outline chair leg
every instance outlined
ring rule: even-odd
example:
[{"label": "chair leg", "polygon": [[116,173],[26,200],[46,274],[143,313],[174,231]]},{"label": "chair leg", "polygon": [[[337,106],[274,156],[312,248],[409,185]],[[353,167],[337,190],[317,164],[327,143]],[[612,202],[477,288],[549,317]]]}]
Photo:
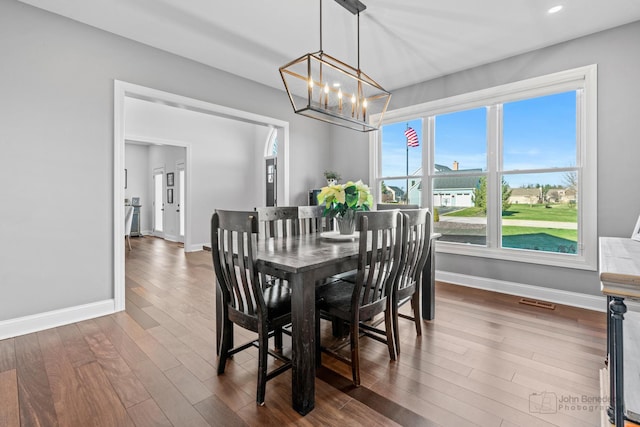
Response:
[{"label": "chair leg", "polygon": [[233,347],[233,323],[228,320],[229,319],[224,319],[222,329],[221,343],[218,360],[217,375],[223,374],[226,366],[226,362],[229,357],[228,353]]},{"label": "chair leg", "polygon": [[261,325],[259,325],[259,350],[258,373],[257,392],[256,401],[258,405],[263,406],[265,400],[267,376],[267,366],[268,344],[268,331]]},{"label": "chair leg", "polygon": [[280,352],[281,354],[283,347],[283,335],[282,328],[275,328],[274,335],[274,348],[276,352]]},{"label": "chair leg", "polygon": [[394,301],[391,308],[392,312],[391,316],[393,324],[393,331],[396,355],[400,355],[400,342],[399,335],[400,337],[399,324],[398,319],[400,318],[398,313],[399,309],[398,305]]},{"label": "chair leg", "polygon": [[126,236],[127,240],[129,249],[130,252],[132,248],[132,246],[131,248],[130,237],[129,235]]},{"label": "chair leg", "polygon": [[357,321],[353,322],[352,320],[350,327],[350,334],[351,356],[351,364],[352,370],[353,382],[355,386],[360,386],[359,354],[359,327]]},{"label": "chair leg", "polygon": [[396,347],[397,347],[394,328],[394,320],[391,308],[390,310],[388,307],[385,311],[385,323],[386,337],[390,359],[393,360],[397,360],[397,352]]},{"label": "chair leg", "polygon": [[421,336],[421,322],[420,307],[420,303],[419,292],[417,291],[413,294],[412,300],[413,312],[414,316],[414,320],[416,331],[417,336]]}]

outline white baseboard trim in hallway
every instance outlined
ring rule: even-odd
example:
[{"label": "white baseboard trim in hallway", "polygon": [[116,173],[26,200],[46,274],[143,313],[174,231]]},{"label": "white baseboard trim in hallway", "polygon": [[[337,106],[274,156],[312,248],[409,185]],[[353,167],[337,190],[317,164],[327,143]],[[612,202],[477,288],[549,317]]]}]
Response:
[{"label": "white baseboard trim in hallway", "polygon": [[606,297],[554,289],[505,281],[467,275],[443,271],[436,271],[436,280],[458,285],[524,297],[598,311],[605,312],[607,308]]},{"label": "white baseboard trim in hallway", "polygon": [[22,317],[0,321],[0,340],[18,336],[60,326],[111,314],[115,312],[115,301],[112,299],[70,307]]}]

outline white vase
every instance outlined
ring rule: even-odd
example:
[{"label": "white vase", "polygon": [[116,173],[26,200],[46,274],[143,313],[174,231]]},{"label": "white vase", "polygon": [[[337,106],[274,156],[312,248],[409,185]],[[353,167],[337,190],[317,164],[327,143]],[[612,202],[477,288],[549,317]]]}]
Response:
[{"label": "white vase", "polygon": [[344,215],[339,215],[335,217],[336,219],[338,230],[341,235],[350,235],[354,234],[356,222],[355,224],[356,215],[354,210],[348,209]]}]

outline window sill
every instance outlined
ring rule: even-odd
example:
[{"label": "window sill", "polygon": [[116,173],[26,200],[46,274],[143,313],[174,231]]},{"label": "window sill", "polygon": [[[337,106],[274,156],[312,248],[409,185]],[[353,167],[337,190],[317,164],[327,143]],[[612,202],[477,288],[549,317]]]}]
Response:
[{"label": "window sill", "polygon": [[459,255],[503,260],[508,261],[576,269],[593,271],[597,270],[596,254],[588,255],[589,254],[581,255],[559,254],[522,249],[504,249],[481,247],[469,244],[455,243],[440,241],[436,242],[436,252]]}]

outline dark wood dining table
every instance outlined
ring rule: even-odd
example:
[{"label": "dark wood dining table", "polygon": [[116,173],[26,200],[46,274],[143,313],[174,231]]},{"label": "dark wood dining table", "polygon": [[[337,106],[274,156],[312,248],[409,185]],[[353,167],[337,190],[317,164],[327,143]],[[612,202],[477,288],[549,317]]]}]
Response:
[{"label": "dark wood dining table", "polygon": [[[292,404],[294,409],[304,416],[314,408],[315,400],[316,355],[315,328],[315,284],[322,279],[357,268],[358,239],[343,241],[330,240],[315,233],[285,238],[267,239],[260,241],[257,253],[257,261],[259,268],[267,268],[270,272],[277,271],[279,276],[288,280],[292,294]],[[422,319],[433,319],[434,307],[433,258],[431,254],[423,272],[422,295]]]}]

